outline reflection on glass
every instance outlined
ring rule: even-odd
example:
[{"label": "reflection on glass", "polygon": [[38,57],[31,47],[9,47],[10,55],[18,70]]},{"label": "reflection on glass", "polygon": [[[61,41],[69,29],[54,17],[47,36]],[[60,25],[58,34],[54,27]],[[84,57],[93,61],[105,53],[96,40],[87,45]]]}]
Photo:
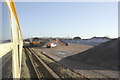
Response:
[{"label": "reflection on glass", "polygon": [[2,42],[2,2],[0,0],[0,45]]},{"label": "reflection on glass", "polygon": [[4,43],[11,42],[11,38],[10,29],[10,14],[7,6],[5,2],[2,2],[2,43]]},{"label": "reflection on glass", "polygon": [[2,79],[7,78],[12,78],[12,51],[8,52],[7,54],[2,57]]}]

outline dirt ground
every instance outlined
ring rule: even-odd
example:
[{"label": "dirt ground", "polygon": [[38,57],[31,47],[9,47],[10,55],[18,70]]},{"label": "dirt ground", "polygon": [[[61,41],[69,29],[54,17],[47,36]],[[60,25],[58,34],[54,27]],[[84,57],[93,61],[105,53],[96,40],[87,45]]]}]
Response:
[{"label": "dirt ground", "polygon": [[[82,45],[70,43],[68,43],[68,46],[58,46],[54,48],[34,48],[37,49],[39,51],[45,52],[44,53],[49,55],[51,57],[56,59],[54,60],[58,60],[57,61],[63,58],[74,55],[87,50],[93,47],[93,46],[86,45]],[[68,54],[63,54],[65,55],[56,53],[59,52],[68,52]],[[57,57],[56,58],[56,56],[57,56]]]},{"label": "dirt ground", "polygon": [[[60,46],[53,48],[35,48],[37,51],[42,52],[46,54],[62,64],[68,67],[81,74],[89,78],[114,78],[114,79],[118,77],[118,72],[110,69],[102,68],[101,67],[88,64],[84,63],[81,62],[80,59],[81,56],[77,56],[81,54],[84,55],[83,53],[92,49],[93,48],[95,47],[87,45],[82,45],[70,43],[68,45],[70,46]],[[67,54],[57,54],[57,52],[70,52]],[[98,57],[97,55],[96,53],[97,58],[99,59],[99,56],[103,56],[99,54]],[[84,57],[84,59],[85,59],[89,61],[90,61],[88,57],[88,59]],[[99,52],[99,48],[98,47],[97,52]],[[106,43],[105,45],[107,46]],[[94,58],[96,58],[94,57],[92,57]],[[97,59],[96,60],[97,63]],[[102,48],[103,50],[103,47]]]},{"label": "dirt ground", "polygon": [[29,79],[30,80],[32,78],[36,78],[36,76],[32,66],[29,60],[28,56],[26,52],[23,52],[22,56],[22,60],[21,71],[21,79]]}]

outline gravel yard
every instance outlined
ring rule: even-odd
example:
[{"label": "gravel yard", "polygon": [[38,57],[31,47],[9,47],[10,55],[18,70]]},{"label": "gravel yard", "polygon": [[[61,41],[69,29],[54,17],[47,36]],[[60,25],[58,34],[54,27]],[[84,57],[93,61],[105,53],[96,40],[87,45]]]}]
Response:
[{"label": "gravel yard", "polygon": [[93,46],[85,45],[81,45],[70,43],[69,42],[69,46],[60,46],[53,48],[45,48],[39,49],[41,48],[35,48],[36,51],[41,52],[42,52],[47,55],[54,59],[60,63],[74,70],[74,71],[79,73],[83,75],[88,78],[111,78],[113,79],[118,77],[118,72],[113,70],[97,66],[96,66],[89,64],[83,63],[79,61],[76,61],[80,59],[78,58],[80,57],[76,56],[76,59],[74,56],[72,60],[72,56],[76,55],[78,54],[78,55],[85,51],[87,51],[89,49],[94,48]]},{"label": "gravel yard", "polygon": [[[44,53],[49,55],[51,57],[56,59],[54,60],[59,60],[66,57],[74,55],[87,50],[93,47],[93,46],[86,45],[82,45],[70,43],[69,42],[68,46],[58,46],[54,48],[34,48],[38,51],[40,51],[44,52]],[[58,54],[58,52],[66,52],[69,54]],[[57,56],[57,57],[56,58],[56,56]]]},{"label": "gravel yard", "polygon": [[[42,58],[52,67],[53,67],[54,71],[58,72],[60,76],[63,72],[64,76],[62,77],[68,77],[68,78],[72,76],[72,77],[74,76],[70,75],[71,74],[75,75],[74,73],[73,73],[67,69],[65,68],[67,67],[74,71],[75,72],[79,74],[80,74],[86,78],[88,78],[92,80],[92,79],[97,78],[95,79],[100,78],[99,80],[103,80],[103,78],[105,79],[112,80],[116,80],[114,79],[118,78],[118,71],[106,67],[108,63],[104,64],[102,68],[102,66],[97,66],[98,64],[97,60],[101,61],[100,57],[101,55],[102,57],[101,58],[103,58],[103,60],[107,59],[107,62],[113,60],[114,60],[115,55],[114,57],[111,56],[109,57],[111,58],[106,58],[110,56],[109,55],[107,54],[109,56],[103,56],[105,54],[107,53],[104,52],[110,51],[109,49],[113,49],[116,45],[117,43],[113,41],[109,42],[108,42],[96,47],[87,45],[82,45],[71,43],[68,44],[68,46],[58,46],[54,48],[38,48],[40,47],[33,48],[38,54],[39,55],[43,57]],[[41,52],[52,58],[56,61],[57,61],[57,63],[55,62],[51,61],[43,56],[41,54]],[[25,63],[26,58],[25,57],[25,53],[23,56],[23,64],[29,66],[30,64],[29,65]],[[30,68],[22,66],[26,69],[22,70],[23,71],[29,73],[30,73],[28,69]],[[113,54],[116,50],[115,48],[112,53],[112,50],[110,53],[110,55],[114,55],[115,54]],[[22,76],[29,77],[31,76],[26,74]],[[77,76],[73,78],[79,78],[81,77],[76,75]],[[60,64],[65,65],[65,67],[61,67],[61,65]],[[111,67],[113,66],[109,66],[107,67]],[[65,74],[67,73],[71,73],[69,74]],[[104,45],[105,47],[103,50]],[[93,63],[91,62],[94,61]],[[58,63],[59,63],[60,63],[59,65]],[[103,51],[104,50],[106,51]],[[101,54],[102,54],[104,54],[102,55]],[[102,62],[101,63],[102,65]],[[116,70],[116,67],[115,68]],[[26,75],[28,76],[25,76]]]}]

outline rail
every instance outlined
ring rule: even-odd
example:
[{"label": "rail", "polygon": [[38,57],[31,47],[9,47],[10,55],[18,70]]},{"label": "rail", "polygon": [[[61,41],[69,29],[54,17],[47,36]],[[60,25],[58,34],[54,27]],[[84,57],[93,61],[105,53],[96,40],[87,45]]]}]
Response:
[{"label": "rail", "polygon": [[43,79],[46,78],[44,79],[49,78],[60,80],[62,80],[62,78],[55,73],[43,60],[39,58],[39,57],[31,48],[27,47],[26,48],[27,52],[31,63],[35,72],[37,76],[37,78],[40,78],[38,79],[43,78]]}]

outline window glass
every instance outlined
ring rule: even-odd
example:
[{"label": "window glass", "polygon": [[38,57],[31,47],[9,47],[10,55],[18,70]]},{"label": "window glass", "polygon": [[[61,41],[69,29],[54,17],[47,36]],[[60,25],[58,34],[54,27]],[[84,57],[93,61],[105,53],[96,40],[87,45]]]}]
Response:
[{"label": "window glass", "polygon": [[10,15],[8,7],[5,2],[2,2],[2,43],[4,43],[11,42],[11,38],[10,27]]},{"label": "window glass", "polygon": [[0,45],[2,42],[2,2],[0,0]]},{"label": "window glass", "polygon": [[1,69],[2,73],[2,79],[11,78],[12,78],[12,51],[11,51],[6,54],[1,58],[0,59],[1,61],[2,59],[1,66],[2,71]]}]

